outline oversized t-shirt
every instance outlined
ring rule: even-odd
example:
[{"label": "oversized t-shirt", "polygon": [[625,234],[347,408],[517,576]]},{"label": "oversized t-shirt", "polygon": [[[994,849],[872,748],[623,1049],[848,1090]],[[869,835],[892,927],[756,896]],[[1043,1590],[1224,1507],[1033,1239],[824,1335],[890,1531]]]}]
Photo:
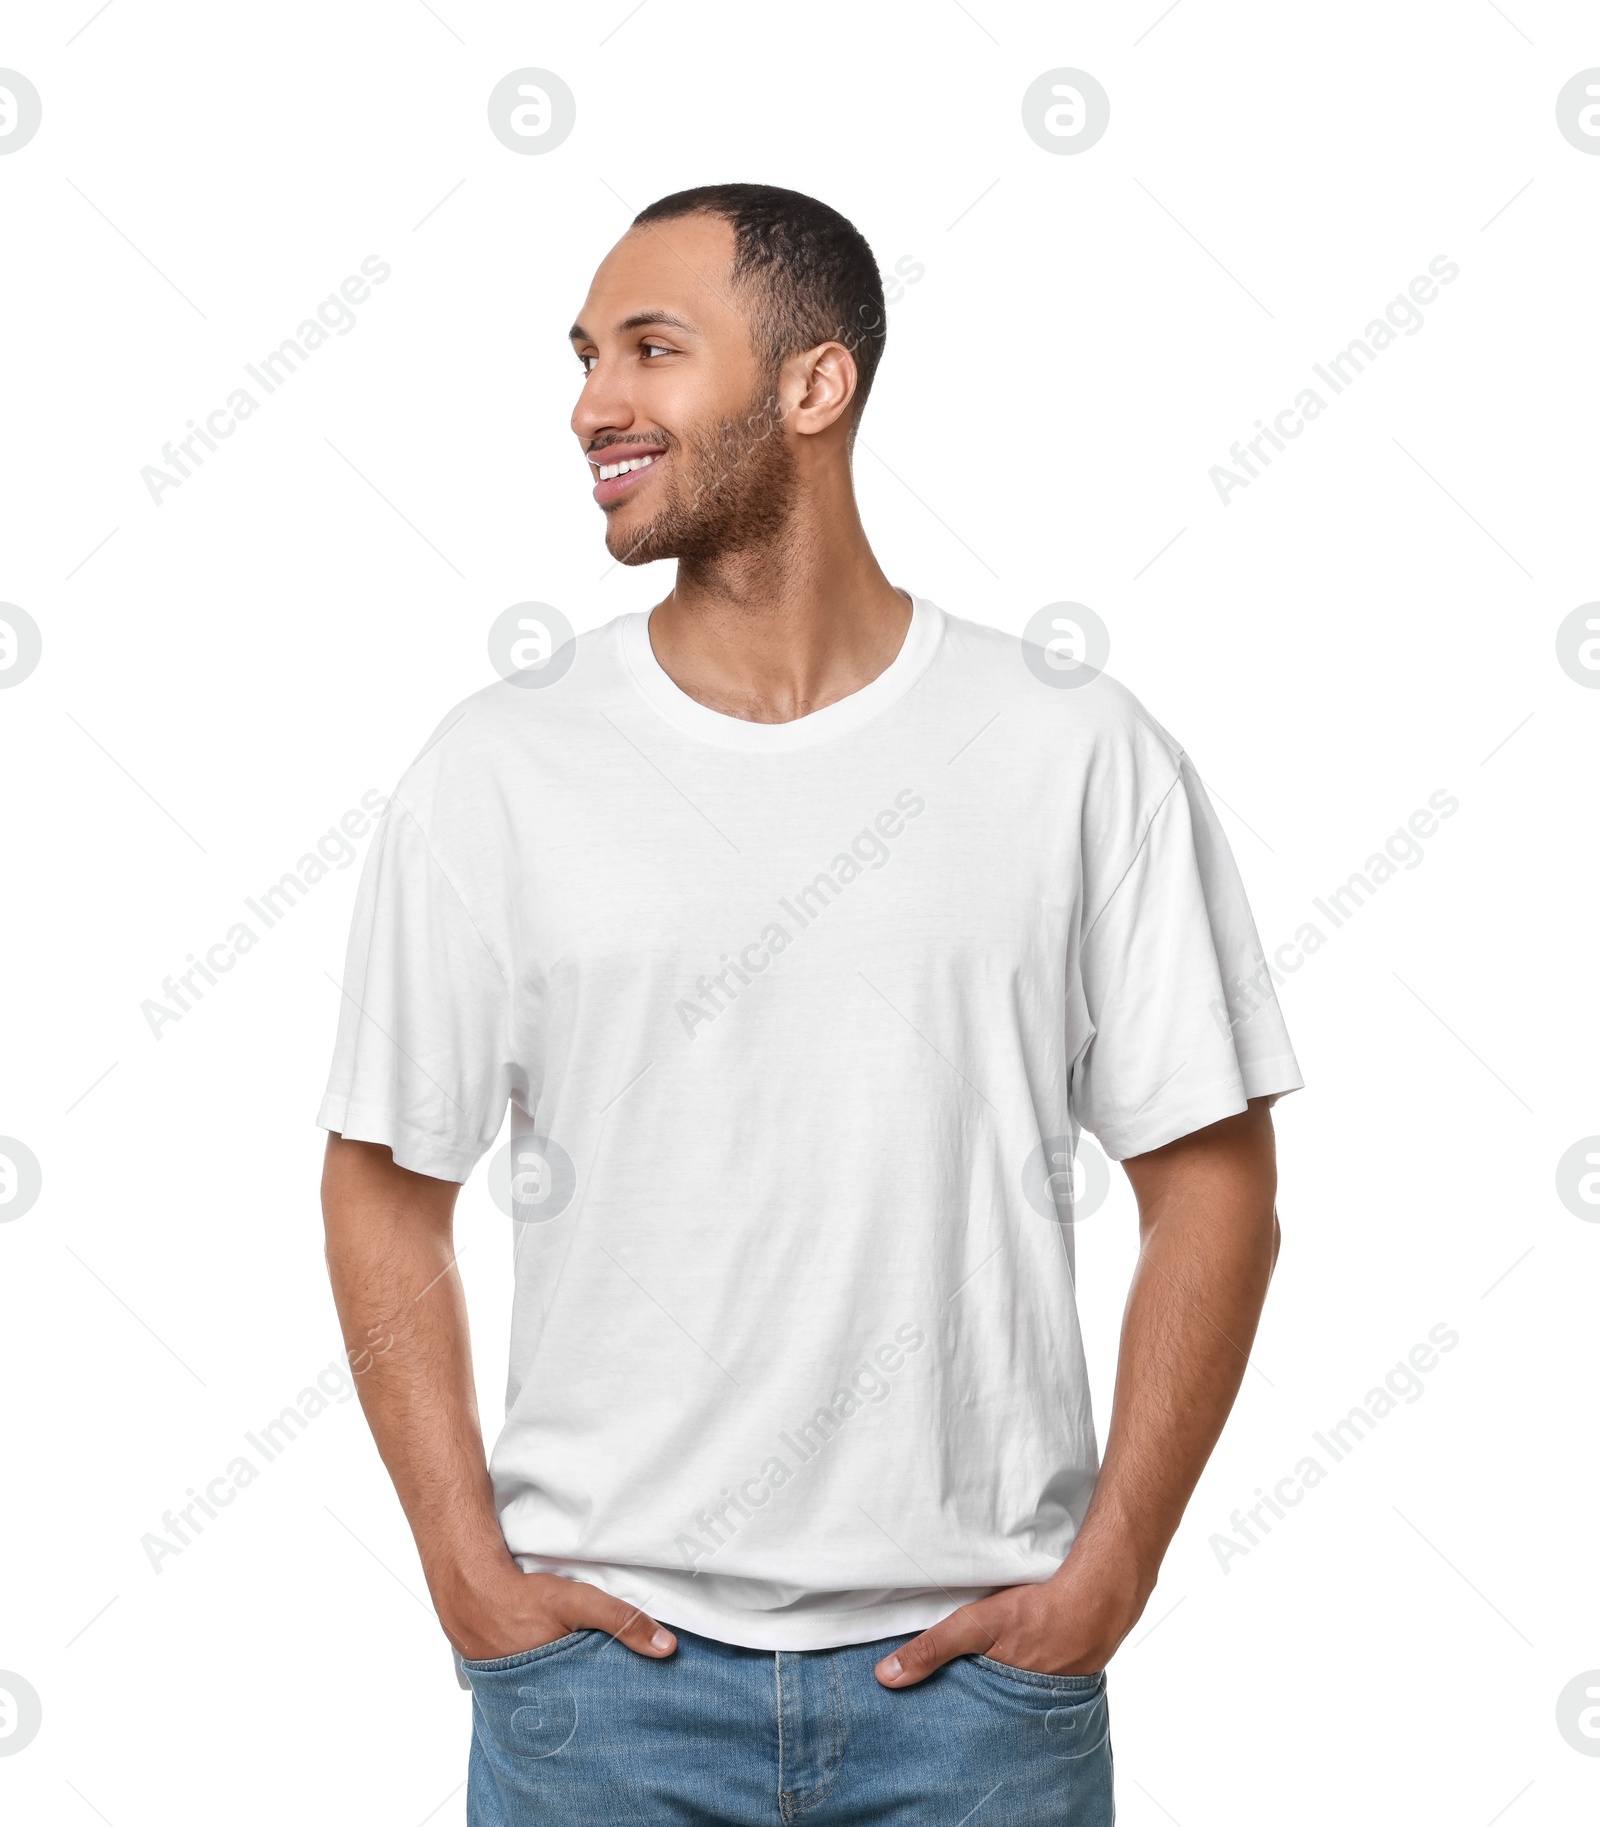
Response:
[{"label": "oversized t-shirt", "polygon": [[579,636],[566,670],[543,687],[499,681],[452,711],[402,778],[373,841],[359,889],[323,1127],[387,1147],[402,1167],[460,1182],[493,1147],[510,1106],[512,1143],[490,1165],[516,1267],[506,1418],[490,1462],[500,1523],[519,1565],[592,1582],[670,1624],[757,1649],[814,1649],[920,1629],[994,1589],[1049,1578],[1081,1524],[1099,1466],[1074,1290],[1075,1151],[1082,1128],[1120,1161],[1302,1084],[1225,835],[1186,754],[1125,689],[1103,675],[1060,684],[1033,647],[917,598],[901,653],[864,689],[798,720],[762,725],[712,711],[679,690],[655,658],[643,613]]}]

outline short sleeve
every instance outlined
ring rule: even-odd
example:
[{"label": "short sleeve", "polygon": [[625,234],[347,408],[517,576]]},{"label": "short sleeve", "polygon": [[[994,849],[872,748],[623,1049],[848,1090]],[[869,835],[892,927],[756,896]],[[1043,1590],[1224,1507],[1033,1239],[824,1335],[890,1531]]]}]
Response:
[{"label": "short sleeve", "polygon": [[509,1043],[508,979],[434,856],[415,817],[397,800],[392,800],[376,832],[363,870],[349,940],[332,1070],[317,1124],[351,1139],[387,1144],[398,1165],[437,1178],[463,1182],[497,1135],[514,1085]]},{"label": "short sleeve", "polygon": [[1143,1153],[1243,1110],[1248,1099],[1293,1091],[1303,1085],[1234,859],[1203,786],[1187,757],[1179,755],[1179,773],[1154,812],[1132,861],[1097,910],[1090,906],[1079,959],[1082,996],[1093,1031],[1073,1068],[1070,1093],[1073,1115],[1116,1161]]}]

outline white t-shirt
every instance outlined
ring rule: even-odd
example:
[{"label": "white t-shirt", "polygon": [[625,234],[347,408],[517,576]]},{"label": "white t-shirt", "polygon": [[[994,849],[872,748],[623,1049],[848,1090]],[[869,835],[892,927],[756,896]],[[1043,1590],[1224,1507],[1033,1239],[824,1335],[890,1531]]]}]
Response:
[{"label": "white t-shirt", "polygon": [[1074,1295],[1071,1155],[1081,1125],[1116,1160],[1148,1150],[1302,1084],[1225,837],[1190,761],[1128,692],[1105,677],[1060,690],[1031,670],[1018,638],[952,617],[920,597],[897,659],[862,691],[791,723],[757,724],[710,711],[680,691],[654,658],[643,613],[579,636],[571,669],[541,690],[496,682],[448,716],[400,782],[367,857],[351,936],[335,1059],[319,1123],[438,1179],[465,1180],[512,1110],[515,1292],[506,1419],[490,1462],[503,1535],[522,1567],[589,1580],[670,1624],[761,1650],[821,1648],[925,1628],[972,1598],[1054,1573],[1084,1516],[1099,1464]]}]

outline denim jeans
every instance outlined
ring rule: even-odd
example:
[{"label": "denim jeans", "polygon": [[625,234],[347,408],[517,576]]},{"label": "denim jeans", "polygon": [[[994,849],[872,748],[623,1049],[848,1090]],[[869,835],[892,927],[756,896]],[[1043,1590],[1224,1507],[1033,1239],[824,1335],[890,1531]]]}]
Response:
[{"label": "denim jeans", "polygon": [[466,1817],[473,1827],[755,1827],[801,1820],[818,1827],[1108,1827],[1114,1817],[1105,1676],[1038,1675],[979,1656],[960,1657],[911,1689],[887,1690],[873,1676],[874,1665],[909,1636],[825,1650],[775,1653],[732,1646],[679,1629],[677,1653],[661,1661],[638,1656],[601,1631],[582,1630],[520,1655],[461,1664],[473,1690],[473,1727]]}]

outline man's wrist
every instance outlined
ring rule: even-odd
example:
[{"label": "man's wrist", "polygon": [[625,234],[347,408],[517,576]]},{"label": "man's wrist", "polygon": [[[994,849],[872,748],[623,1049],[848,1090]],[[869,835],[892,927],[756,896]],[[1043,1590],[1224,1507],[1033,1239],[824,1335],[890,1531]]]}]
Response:
[{"label": "man's wrist", "polygon": [[518,1566],[497,1531],[493,1542],[479,1541],[442,1547],[424,1560],[424,1574],[438,1614],[449,1635],[458,1626],[471,1630],[485,1621],[484,1612],[498,1609],[494,1597],[509,1579],[522,1577]]},{"label": "man's wrist", "polygon": [[1133,1517],[1111,1498],[1103,1503],[1096,1499],[1063,1564],[1062,1574],[1075,1578],[1091,1571],[1095,1580],[1123,1594],[1136,1617],[1155,1587],[1170,1535],[1152,1530],[1146,1519]]}]

